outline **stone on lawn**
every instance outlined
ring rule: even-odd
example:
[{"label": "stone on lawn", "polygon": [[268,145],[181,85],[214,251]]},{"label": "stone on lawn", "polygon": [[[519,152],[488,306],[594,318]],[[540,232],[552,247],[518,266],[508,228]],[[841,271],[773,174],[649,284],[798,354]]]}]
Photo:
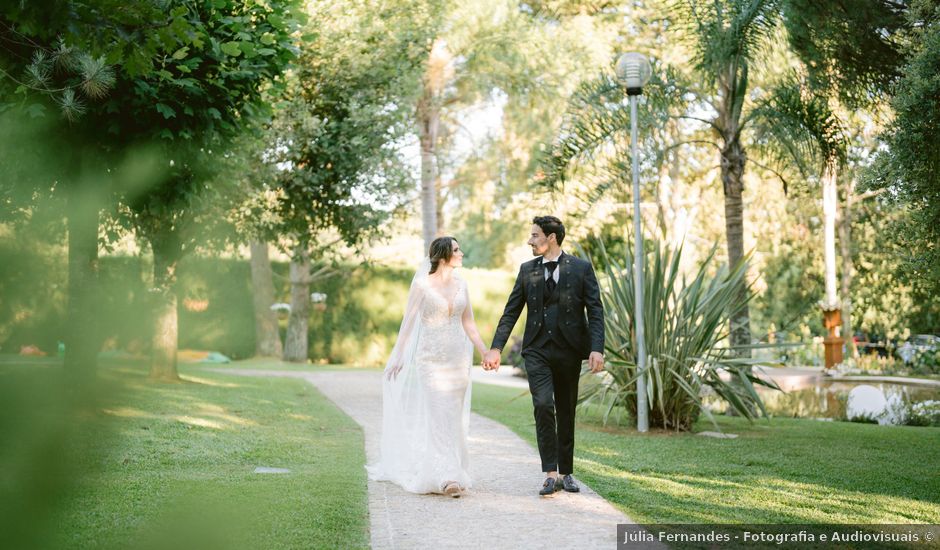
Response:
[{"label": "stone on lawn", "polygon": [[285,468],[263,467],[256,467],[253,473],[266,474],[283,474],[290,473],[290,470]]},{"label": "stone on lawn", "polygon": [[738,434],[723,433],[711,431],[705,431],[697,433],[697,435],[716,438],[729,439],[737,438]]}]

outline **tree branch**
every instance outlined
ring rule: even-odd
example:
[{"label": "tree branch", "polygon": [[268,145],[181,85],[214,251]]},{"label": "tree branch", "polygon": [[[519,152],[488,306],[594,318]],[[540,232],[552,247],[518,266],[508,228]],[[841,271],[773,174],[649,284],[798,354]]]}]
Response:
[{"label": "tree branch", "polygon": [[312,270],[308,275],[308,284],[311,283],[329,278],[333,276],[338,272],[329,265],[325,265],[320,268],[316,270]]},{"label": "tree branch", "polygon": [[42,88],[34,86],[19,80],[9,73],[1,68],[0,69],[0,74],[5,76],[12,81],[17,84],[24,87],[37,92],[48,93],[53,93],[62,92],[70,88],[69,87],[57,88]]},{"label": "tree branch", "polygon": [[761,168],[769,171],[776,175],[781,181],[784,187],[784,192],[787,193],[789,186],[787,179],[778,171],[768,166],[751,159],[748,159],[748,162],[750,162]]},{"label": "tree branch", "polygon": [[702,122],[710,126],[714,129],[719,132],[721,131],[717,124],[714,122],[709,120],[691,116],[685,115],[669,115],[668,118],[675,119],[684,119],[693,120],[697,121]]},{"label": "tree branch", "polygon": [[665,153],[671,150],[679,147],[683,145],[692,144],[696,143],[710,145],[716,148],[721,152],[721,147],[717,143],[707,140],[685,140],[673,144],[665,148],[662,152]]},{"label": "tree branch", "polygon": [[865,192],[859,195],[854,195],[850,196],[849,201],[849,205],[854,204],[879,195],[887,191],[887,188],[880,188],[882,189],[870,190]]}]

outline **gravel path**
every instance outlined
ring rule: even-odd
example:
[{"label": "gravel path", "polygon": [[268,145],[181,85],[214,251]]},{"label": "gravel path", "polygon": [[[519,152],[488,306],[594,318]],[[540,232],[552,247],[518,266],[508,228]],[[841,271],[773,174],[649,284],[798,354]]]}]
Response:
[{"label": "gravel path", "polygon": [[[541,498],[536,494],[543,480],[537,451],[503,425],[472,412],[469,443],[473,489],[460,499],[434,495],[414,495],[388,482],[368,481],[371,545],[375,548],[616,548],[616,524],[633,522],[583,483],[580,494],[558,493],[550,498]],[[373,462],[377,458],[381,421],[381,373],[374,371],[332,371],[312,372],[224,369],[228,373],[258,376],[283,376],[304,378],[363,427],[368,461]]]}]

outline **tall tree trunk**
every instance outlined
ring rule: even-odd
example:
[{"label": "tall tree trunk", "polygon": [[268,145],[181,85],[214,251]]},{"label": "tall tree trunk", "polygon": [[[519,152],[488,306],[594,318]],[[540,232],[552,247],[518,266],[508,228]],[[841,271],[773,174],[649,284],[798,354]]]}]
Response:
[{"label": "tall tree trunk", "polygon": [[294,259],[290,262],[291,307],[284,349],[284,360],[292,362],[306,362],[308,358],[308,329],[310,305],[310,265],[309,254],[305,249],[296,251]]},{"label": "tall tree trunk", "polygon": [[64,365],[67,374],[76,382],[89,382],[95,377],[99,344],[97,304],[98,264],[98,232],[99,212],[97,202],[88,194],[74,189],[68,198],[68,299]]},{"label": "tall tree trunk", "polygon": [[[720,165],[724,196],[726,235],[728,249],[729,265],[734,268],[740,265],[744,260],[743,201],[744,174],[747,157],[740,140],[742,113],[743,106],[748,86],[748,66],[746,60],[736,57],[719,76],[719,85],[721,100],[716,127],[718,128],[722,143]],[[745,346],[751,344],[749,315],[747,281],[743,279],[737,291],[737,307],[731,314],[731,346]],[[736,355],[750,357],[750,350],[737,350]]]},{"label": "tall tree trunk", "polygon": [[[437,173],[435,187],[438,193],[436,204],[437,204],[435,217],[437,223],[435,236],[439,236],[444,234],[445,219],[443,209],[447,199],[448,191],[444,186],[441,180],[439,172]],[[435,157],[435,166],[440,166],[439,160]]]},{"label": "tall tree trunk", "polygon": [[440,119],[440,110],[434,92],[426,82],[424,91],[418,102],[417,113],[417,119],[421,152],[422,233],[426,252],[438,232],[438,193],[436,183],[437,176],[435,163],[437,139]]},{"label": "tall tree trunk", "polygon": [[[744,261],[743,202],[743,176],[746,158],[743,148],[737,139],[733,139],[721,152],[721,175],[723,183],[727,247],[730,266],[735,267]],[[743,281],[737,292],[737,307],[731,314],[731,345],[736,346],[750,345],[751,341],[747,298],[748,294],[746,281]],[[751,355],[748,351],[740,350],[738,355],[745,356]]]},{"label": "tall tree trunk", "polygon": [[851,228],[852,220],[852,205],[854,194],[854,187],[853,182],[849,181],[846,186],[844,207],[843,205],[840,227],[840,243],[842,262],[841,293],[842,297],[842,306],[843,336],[846,340],[846,349],[849,356],[858,358],[858,351],[854,339],[854,331],[852,321],[852,305],[851,294],[852,278],[854,274],[854,263],[852,255]]},{"label": "tall tree trunk", "polygon": [[256,338],[256,355],[264,357],[281,357],[283,352],[282,345],[279,333],[277,313],[270,309],[274,301],[274,290],[272,269],[268,253],[268,246],[267,242],[251,241],[250,246],[251,256],[250,256]]},{"label": "tall tree trunk", "polygon": [[825,278],[825,309],[836,309],[839,305],[839,299],[837,288],[835,237],[835,229],[837,213],[837,166],[828,164],[823,170],[822,178],[823,190],[824,234]]},{"label": "tall tree trunk", "polygon": [[178,343],[178,305],[177,270],[182,251],[181,244],[175,234],[165,234],[156,230],[151,240],[153,252],[154,286],[154,331],[152,343],[152,354],[150,374],[151,379],[166,381],[178,381],[177,359]]}]

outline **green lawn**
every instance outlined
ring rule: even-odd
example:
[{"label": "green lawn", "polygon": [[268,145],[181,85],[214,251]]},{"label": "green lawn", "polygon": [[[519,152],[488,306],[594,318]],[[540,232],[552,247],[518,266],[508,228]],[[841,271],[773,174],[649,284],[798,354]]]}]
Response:
[{"label": "green lawn", "polygon": [[[181,366],[184,384],[154,384],[146,381],[144,365],[106,364],[99,369],[109,388],[95,405],[68,406],[70,398],[57,365],[0,365],[0,524],[11,547],[98,548],[253,548],[368,547],[369,540],[364,448],[362,430],[307,383],[296,379],[254,378],[221,375],[199,366]],[[290,474],[254,474],[255,466],[289,468]]]},{"label": "green lawn", "polygon": [[[62,383],[61,369],[53,361],[0,364],[0,526],[10,547],[85,548],[246,548],[367,547],[369,539],[362,431],[307,383],[293,379],[239,377],[211,371],[215,366],[182,365],[184,384],[153,384],[147,381],[143,364],[103,362],[100,372],[108,387],[94,405],[78,401]],[[638,522],[725,522],[940,523],[940,428],[890,427],[784,419],[750,425],[738,418],[720,418],[723,430],[741,435],[733,441],[670,433],[638,434],[625,428],[603,427],[593,419],[584,419],[578,431],[576,474]],[[476,384],[473,409],[502,422],[534,444],[530,398],[516,390]],[[256,466],[290,468],[290,475],[252,474]],[[278,364],[238,363],[231,368],[280,368]]]},{"label": "green lawn", "polygon": [[279,371],[308,372],[318,372],[334,370],[346,370],[350,369],[359,370],[382,370],[382,367],[354,365],[352,364],[302,363],[292,363],[264,358],[251,358],[253,359],[240,360],[227,364],[202,365],[212,368],[246,370]]},{"label": "green lawn", "polygon": [[[643,435],[629,428],[603,427],[595,418],[580,419],[576,435],[575,474],[636,521],[647,523],[940,523],[940,428],[900,427],[783,418],[759,421],[752,425],[742,418],[719,417],[723,432],[739,434],[737,439],[716,439],[697,435],[662,432]],[[473,390],[473,410],[503,423],[535,446],[534,424],[530,396],[511,389],[475,383]],[[713,430],[710,423],[700,421],[695,430]]]}]

